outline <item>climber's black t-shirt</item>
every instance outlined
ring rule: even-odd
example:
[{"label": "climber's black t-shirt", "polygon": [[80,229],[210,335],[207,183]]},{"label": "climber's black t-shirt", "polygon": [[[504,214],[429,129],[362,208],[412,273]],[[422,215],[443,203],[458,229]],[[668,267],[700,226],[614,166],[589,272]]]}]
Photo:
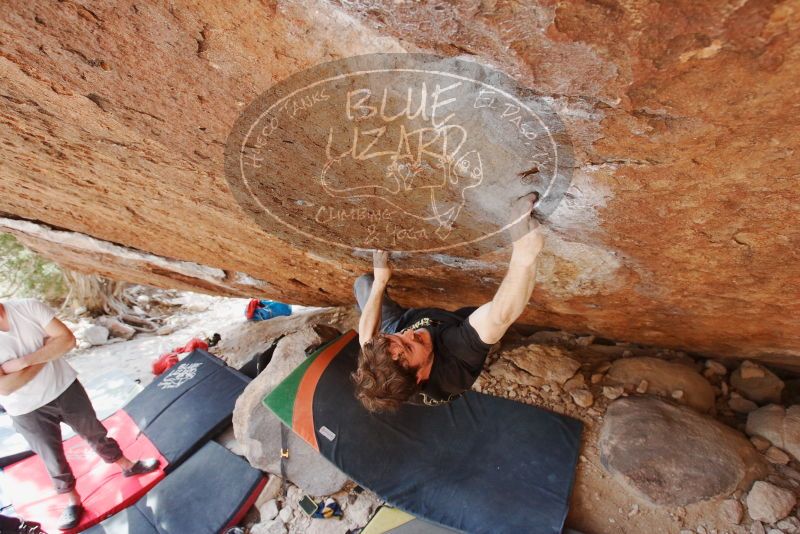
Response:
[{"label": "climber's black t-shirt", "polygon": [[468,317],[475,308],[463,308],[454,312],[433,308],[412,308],[403,313],[398,324],[398,331],[408,328],[416,329],[424,328],[430,331],[434,357],[429,379],[423,384],[420,392],[412,398],[410,402],[419,404],[434,405],[452,400],[470,388],[480,374],[485,360],[492,345],[483,342],[474,328],[469,324]]}]

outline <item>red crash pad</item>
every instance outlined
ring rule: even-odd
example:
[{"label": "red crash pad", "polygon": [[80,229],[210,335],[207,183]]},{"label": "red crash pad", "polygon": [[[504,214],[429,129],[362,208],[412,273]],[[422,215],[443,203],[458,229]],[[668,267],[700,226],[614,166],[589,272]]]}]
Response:
[{"label": "red crash pad", "polygon": [[[85,512],[80,524],[69,532],[79,532],[118,512],[136,501],[165,476],[166,460],[126,413],[120,410],[103,421],[111,437],[117,440],[126,456],[134,461],[141,458],[158,458],[161,462],[159,470],[143,475],[125,478],[117,465],[104,463],[84,440],[76,436],[64,442],[67,459],[77,480],[76,487],[83,500]],[[66,496],[56,494],[43,463],[38,456],[33,456],[6,467],[3,471],[2,481],[4,494],[10,497],[17,514],[24,519],[41,523],[45,532],[60,532],[57,526],[59,516],[66,505]]]}]

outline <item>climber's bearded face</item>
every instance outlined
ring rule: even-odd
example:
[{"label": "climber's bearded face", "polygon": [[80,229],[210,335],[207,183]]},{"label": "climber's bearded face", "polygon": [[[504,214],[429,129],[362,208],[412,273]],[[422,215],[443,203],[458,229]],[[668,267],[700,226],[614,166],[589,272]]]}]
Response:
[{"label": "climber's bearded face", "polygon": [[389,341],[389,351],[393,360],[399,361],[404,368],[417,370],[426,365],[431,359],[433,354],[430,333],[425,329],[407,329],[395,334],[384,334]]}]

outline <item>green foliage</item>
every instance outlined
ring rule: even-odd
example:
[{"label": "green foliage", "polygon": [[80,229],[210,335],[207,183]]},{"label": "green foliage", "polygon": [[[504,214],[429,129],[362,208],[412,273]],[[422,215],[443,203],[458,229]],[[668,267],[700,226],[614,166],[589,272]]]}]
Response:
[{"label": "green foliage", "polygon": [[13,235],[0,233],[0,297],[33,297],[42,299],[52,304],[60,303],[65,297],[67,290],[61,269],[55,264],[42,258],[22,245]]}]

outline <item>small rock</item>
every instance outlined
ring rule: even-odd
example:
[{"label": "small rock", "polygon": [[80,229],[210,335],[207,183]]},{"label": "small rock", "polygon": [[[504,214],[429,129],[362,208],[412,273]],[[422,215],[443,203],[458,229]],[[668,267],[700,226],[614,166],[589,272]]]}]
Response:
[{"label": "small rock", "polygon": [[491,376],[496,379],[504,379],[509,382],[526,386],[540,387],[544,382],[543,378],[533,376],[517,367],[511,362],[502,358],[500,358],[490,366],[488,370]]},{"label": "small rock", "polygon": [[746,361],[741,364],[740,369],[740,375],[742,379],[762,378],[766,376],[765,369],[757,364],[749,361]]},{"label": "small rock", "polygon": [[277,502],[275,499],[273,499],[263,504],[259,509],[260,518],[262,522],[268,521],[274,519],[279,514]]},{"label": "small rock", "polygon": [[743,396],[759,404],[772,403],[780,403],[782,390],[784,389],[784,384],[777,376],[767,369],[757,364],[745,360],[740,367],[731,374],[730,382],[732,387],[736,388]]},{"label": "small rock", "polygon": [[592,384],[596,384],[600,383],[603,379],[605,374],[601,373],[596,373],[592,375],[590,380]]},{"label": "small rock", "polygon": [[680,402],[689,406],[702,413],[709,413],[714,411],[716,399],[711,383],[692,367],[652,357],[635,357],[626,359],[619,359],[614,362],[606,375],[605,380],[609,385],[622,385],[626,391],[632,386],[631,390],[642,391],[642,382],[646,381],[647,385],[646,392],[651,395],[655,395],[670,398],[673,391],[678,390],[684,391],[684,395]]},{"label": "small rock", "polygon": [[781,530],[777,529],[771,529],[766,533],[769,534],[784,534]]},{"label": "small rock", "polygon": [[707,370],[711,372],[711,374],[718,375],[727,375],[727,368],[722,364],[716,361],[712,360],[706,360],[705,365]]},{"label": "small rock", "polygon": [[752,401],[744,398],[732,396],[728,401],[728,405],[731,410],[737,413],[741,413],[746,414],[758,409],[758,405]]},{"label": "small rock", "polygon": [[636,389],[637,394],[638,393],[643,394],[647,393],[647,390],[649,385],[648,381],[643,379],[639,383]]},{"label": "small rock", "polygon": [[156,336],[164,336],[169,335],[173,333],[179,329],[179,325],[169,323],[171,324],[166,324],[155,331]]},{"label": "small rock", "polygon": [[112,317],[103,316],[99,318],[98,321],[100,325],[107,328],[111,337],[115,337],[127,340],[131,339],[136,333],[135,328]]},{"label": "small rock", "polygon": [[630,350],[626,350],[622,352],[622,357],[625,358],[631,357],[633,354]]},{"label": "small rock", "polygon": [[82,332],[82,336],[84,340],[93,346],[103,345],[108,341],[109,335],[109,331],[106,327],[98,325],[91,325]]},{"label": "small rock", "polygon": [[267,483],[256,500],[254,506],[258,509],[268,501],[276,498],[282,489],[282,481],[280,477],[274,475],[270,475]]},{"label": "small rock", "polygon": [[767,534],[765,529],[763,525],[760,521],[755,521],[751,524],[750,529],[750,534]]},{"label": "small rock", "polygon": [[800,460],[800,405],[793,405],[787,409],[778,405],[769,405],[760,408],[748,414],[746,429],[747,434],[753,436],[759,436],[767,440],[777,447],[787,452],[795,458]]},{"label": "small rock", "polygon": [[729,387],[727,383],[723,381],[723,382],[720,383],[720,386],[722,393],[723,396],[727,396],[729,393]]},{"label": "small rock", "polygon": [[263,521],[254,525],[249,532],[252,534],[286,534],[286,527],[284,523],[278,519],[273,519],[268,521]]},{"label": "small rock", "polygon": [[638,504],[634,504],[631,508],[627,515],[628,517],[632,517],[638,514],[639,512],[639,508]]},{"label": "small rock", "polygon": [[568,392],[570,392],[574,390],[583,388],[585,385],[585,377],[580,372],[566,382],[565,383],[563,389]]},{"label": "small rock", "polygon": [[292,509],[291,508],[287,506],[280,510],[278,516],[283,523],[289,523],[292,517],[293,513]]},{"label": "small rock", "polygon": [[770,448],[771,444],[768,440],[763,438],[759,436],[751,436],[750,440],[754,446],[758,451],[763,452]]},{"label": "small rock", "polygon": [[720,514],[721,518],[731,524],[740,524],[743,516],[743,506],[738,500],[732,499],[725,499],[720,506]]},{"label": "small rock", "polygon": [[579,389],[569,392],[575,404],[581,407],[586,408],[591,407],[594,401],[593,396],[589,390],[583,389]]},{"label": "small rock", "polygon": [[592,335],[588,336],[579,337],[575,340],[576,345],[583,347],[587,347],[591,345],[594,341],[596,336]]},{"label": "small rock", "polygon": [[767,450],[764,454],[768,461],[774,464],[784,465],[788,464],[790,459],[788,455],[783,451],[777,447],[771,446]]},{"label": "small rock", "polygon": [[533,344],[500,353],[501,358],[505,359],[532,376],[541,378],[546,381],[562,384],[572,377],[580,367],[580,363],[570,356],[570,352],[563,348],[555,346]]},{"label": "small rock", "polygon": [[783,520],[779,521],[776,525],[783,533],[788,534],[800,534],[800,520],[796,517],[790,516]]},{"label": "small rock", "polygon": [[671,393],[671,396],[673,399],[680,400],[684,397],[684,392],[681,390],[676,390]]},{"label": "small rock", "polygon": [[770,483],[762,481],[756,481],[748,495],[746,501],[749,515],[752,519],[766,523],[772,524],[787,517],[796,503],[796,497],[791,491],[778,487]]},{"label": "small rock", "polygon": [[614,400],[618,398],[622,395],[624,391],[622,386],[603,386],[603,396],[611,400]]}]

